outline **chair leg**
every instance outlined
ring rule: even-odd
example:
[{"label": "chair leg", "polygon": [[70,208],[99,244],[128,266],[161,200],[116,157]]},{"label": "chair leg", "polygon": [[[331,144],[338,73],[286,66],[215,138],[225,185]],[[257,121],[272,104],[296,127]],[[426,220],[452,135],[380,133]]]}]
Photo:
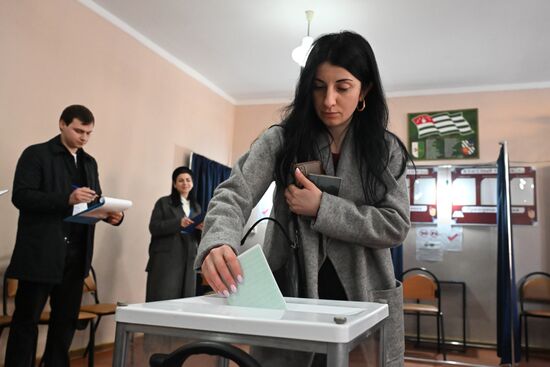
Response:
[{"label": "chair leg", "polygon": [[[441,325],[441,329],[442,351],[445,362],[447,359],[446,345],[444,329],[444,322],[443,315],[441,312],[440,315],[438,317],[440,321]],[[439,343],[439,338],[438,341]]]},{"label": "chair leg", "polygon": [[437,328],[436,326],[437,332],[437,352],[438,354],[441,353],[441,344],[440,339],[441,341],[440,328],[440,314],[438,313],[436,317],[436,322]]},{"label": "chair leg", "polygon": [[417,334],[416,343],[415,347],[419,348],[420,336],[420,313],[417,312],[416,315],[416,324]]},{"label": "chair leg", "polygon": [[528,316],[526,315],[524,315],[524,323],[525,337],[525,341],[526,349],[525,347],[526,353],[525,352],[526,360],[527,361],[529,361],[529,352],[528,333]]},{"label": "chair leg", "polygon": [[93,320],[90,320],[90,326],[89,324],[90,330],[90,335],[89,344],[88,349],[89,347],[88,360],[88,367],[94,367],[94,363],[95,345],[95,329],[94,324],[95,324]]},{"label": "chair leg", "polygon": [[521,312],[519,315],[519,324],[520,330],[519,334],[520,340],[520,350],[522,353],[522,357],[524,348],[523,345],[524,340],[523,329],[523,315]]},{"label": "chair leg", "polygon": [[[95,334],[97,330],[98,326],[102,316],[101,315],[97,315],[97,320],[94,324],[93,330],[94,336],[94,340],[95,338]],[[91,348],[92,343],[91,339],[90,339],[85,349],[83,354],[83,358],[85,358],[89,352],[89,351]]]}]

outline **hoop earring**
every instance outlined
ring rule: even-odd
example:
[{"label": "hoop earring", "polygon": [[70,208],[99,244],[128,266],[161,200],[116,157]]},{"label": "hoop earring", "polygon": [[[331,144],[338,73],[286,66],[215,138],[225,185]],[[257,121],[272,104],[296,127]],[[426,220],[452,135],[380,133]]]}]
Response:
[{"label": "hoop earring", "polygon": [[357,107],[357,111],[361,112],[365,109],[366,105],[366,102],[364,98],[361,102],[362,102],[362,103],[361,107]]}]

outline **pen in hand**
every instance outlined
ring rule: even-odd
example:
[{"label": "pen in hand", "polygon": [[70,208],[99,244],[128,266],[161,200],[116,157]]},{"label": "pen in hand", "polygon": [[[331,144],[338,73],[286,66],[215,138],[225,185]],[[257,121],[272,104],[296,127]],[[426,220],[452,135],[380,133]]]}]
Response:
[{"label": "pen in hand", "polygon": [[73,189],[69,197],[69,205],[73,205],[81,203],[89,203],[96,199],[97,195],[95,191],[87,187],[79,187],[73,184],[71,186]]}]

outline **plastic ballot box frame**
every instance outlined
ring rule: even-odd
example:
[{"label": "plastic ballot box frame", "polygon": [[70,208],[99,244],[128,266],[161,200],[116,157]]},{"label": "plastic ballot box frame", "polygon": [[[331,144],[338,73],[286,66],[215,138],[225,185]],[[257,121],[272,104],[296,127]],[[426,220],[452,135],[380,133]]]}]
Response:
[{"label": "plastic ballot box frame", "polygon": [[347,367],[349,363],[349,352],[375,332],[379,331],[379,365],[385,366],[384,335],[384,321],[388,316],[388,305],[379,303],[293,298],[285,298],[287,308],[284,310],[231,306],[227,304],[226,299],[217,295],[195,297],[119,306],[116,312],[116,325],[115,348],[113,358],[113,367],[124,367],[128,350],[128,342],[130,334],[139,333],[184,337],[192,339],[252,345],[327,354],[327,365],[333,367]]}]

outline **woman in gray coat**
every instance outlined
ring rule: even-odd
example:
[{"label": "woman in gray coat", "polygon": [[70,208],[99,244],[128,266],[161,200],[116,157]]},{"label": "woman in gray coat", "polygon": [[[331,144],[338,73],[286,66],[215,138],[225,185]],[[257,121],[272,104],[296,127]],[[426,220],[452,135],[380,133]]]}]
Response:
[{"label": "woman in gray coat", "polygon": [[[368,42],[360,35],[350,32],[342,32],[323,36],[315,41],[299,79],[294,100],[287,108],[282,124],[271,127],[252,144],[250,151],[238,160],[229,179],[218,187],[210,204],[195,266],[202,268],[202,273],[214,291],[226,296],[236,291],[243,276],[237,257],[243,227],[255,205],[274,179],[276,183],[272,216],[293,234],[297,225],[304,265],[303,296],[310,298],[387,302],[389,306],[390,315],[386,329],[386,366],[403,366],[404,339],[401,283],[395,280],[389,248],[403,242],[410,226],[407,188],[404,174],[409,156],[402,142],[387,130],[388,111],[374,54]],[[322,191],[298,170],[293,168],[294,164],[313,160],[320,161],[325,173],[343,179],[337,196]],[[322,359],[306,353],[283,353],[263,349],[255,354],[263,366],[305,366],[322,364]],[[273,272],[283,268],[290,253],[288,244],[282,234],[271,225],[267,230],[263,248]]]},{"label": "woman in gray coat", "polygon": [[151,238],[149,249],[149,259],[146,269],[148,273],[146,292],[146,302],[196,296],[196,273],[193,266],[202,227],[202,223],[197,225],[194,230],[189,233],[181,233],[184,229],[194,225],[192,218],[201,213],[201,209],[195,198],[193,187],[192,171],[187,167],[178,167],[173,171],[171,195],[160,198],[156,203],[151,216],[149,227]]}]

